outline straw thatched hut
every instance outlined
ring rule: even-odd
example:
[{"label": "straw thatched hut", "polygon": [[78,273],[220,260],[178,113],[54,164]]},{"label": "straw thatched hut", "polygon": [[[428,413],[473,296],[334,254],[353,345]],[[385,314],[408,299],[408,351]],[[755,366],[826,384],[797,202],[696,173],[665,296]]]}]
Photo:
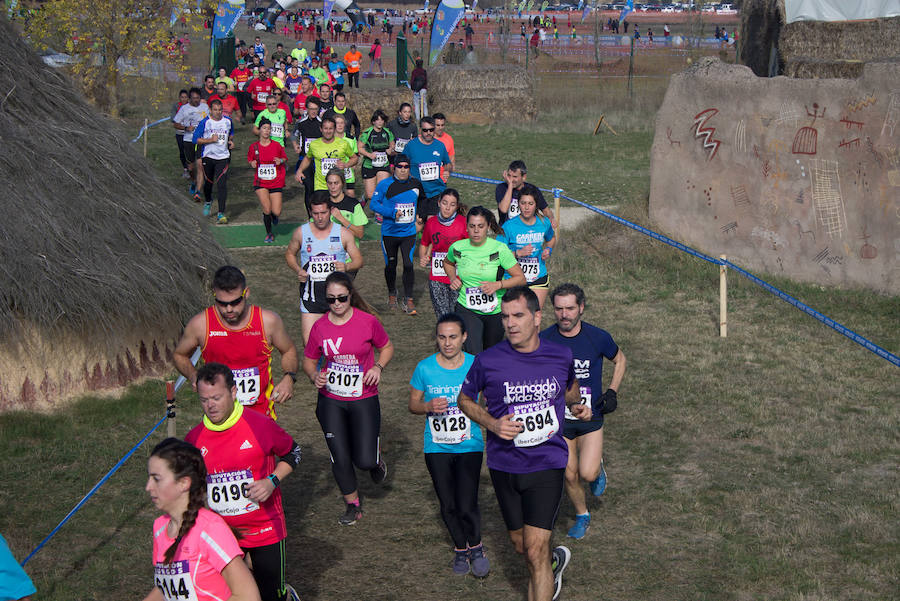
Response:
[{"label": "straw thatched hut", "polygon": [[428,100],[430,112],[444,112],[452,122],[488,123],[500,120],[533,120],[538,112],[534,97],[534,77],[522,67],[510,65],[440,65],[428,70]]},{"label": "straw thatched hut", "polygon": [[860,77],[866,62],[882,62],[900,57],[900,17],[841,22],[805,21],[785,22],[784,0],[748,0],[743,3],[741,37],[744,42],[742,53],[744,63],[760,76],[782,74],[797,78],[841,78],[854,79]]},{"label": "straw thatched hut", "polygon": [[5,183],[0,230],[0,409],[48,409],[68,398],[89,391],[116,389],[136,379],[168,371],[171,348],[184,320],[203,303],[205,274],[228,258],[197,220],[195,207],[179,192],[159,179],[116,124],[93,109],[63,75],[44,65],[19,37],[5,18],[0,17],[0,90],[0,175]]}]

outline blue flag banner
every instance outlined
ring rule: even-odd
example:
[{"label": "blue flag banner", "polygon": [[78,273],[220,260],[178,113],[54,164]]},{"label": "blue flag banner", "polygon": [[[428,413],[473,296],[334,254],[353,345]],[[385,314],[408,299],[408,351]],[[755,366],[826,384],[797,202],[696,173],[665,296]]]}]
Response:
[{"label": "blue flag banner", "polygon": [[478,0],[474,0],[471,6],[471,10],[474,11],[476,10],[478,2]]},{"label": "blue flag banner", "polygon": [[581,19],[582,23],[586,19],[590,12],[592,8],[590,4],[585,4],[582,14]]},{"label": "blue flag banner", "polygon": [[584,0],[579,0],[576,11],[577,10],[582,10],[582,9],[584,5]]},{"label": "blue flag banner", "polygon": [[425,1],[424,5],[423,10],[427,12],[429,5],[429,0],[425,0]]},{"label": "blue flag banner", "polygon": [[236,24],[244,12],[244,1],[236,2],[221,1],[218,6],[213,24],[213,38],[218,39],[230,37]]},{"label": "blue flag banner", "polygon": [[440,55],[443,48],[453,33],[458,22],[465,12],[465,8],[463,0],[442,0],[436,10],[432,25],[430,50],[429,59],[429,65],[435,64]]},{"label": "blue flag banner", "polygon": [[626,7],[621,11],[619,18],[619,22],[624,22],[626,18],[629,13],[633,12],[633,8],[634,0],[628,0]]},{"label": "blue flag banner", "polygon": [[324,25],[328,23],[336,0],[324,0],[324,5],[323,9],[324,17]]}]

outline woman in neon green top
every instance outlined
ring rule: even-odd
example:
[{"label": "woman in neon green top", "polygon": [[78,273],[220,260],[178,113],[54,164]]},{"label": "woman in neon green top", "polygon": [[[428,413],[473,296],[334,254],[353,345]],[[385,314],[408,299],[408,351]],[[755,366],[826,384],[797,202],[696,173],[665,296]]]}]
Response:
[{"label": "woman in neon green top", "polygon": [[[526,279],[515,257],[506,245],[488,236],[489,231],[499,235],[501,231],[492,212],[482,206],[475,206],[467,214],[467,231],[470,238],[459,240],[451,245],[444,261],[444,268],[453,289],[459,291],[455,310],[464,320],[468,334],[465,346],[466,353],[476,354],[502,340],[504,332],[500,316],[500,301],[503,289],[526,284]],[[503,280],[504,273],[509,273],[509,279]]]},{"label": "woman in neon green top", "polygon": [[[344,115],[340,114],[333,114],[336,123],[335,137],[343,139],[348,144],[354,155],[358,155],[358,147],[357,140],[346,133],[347,124]],[[346,186],[345,192],[348,197],[356,198],[355,187],[355,176],[353,167],[347,167],[344,171],[344,175]]]}]

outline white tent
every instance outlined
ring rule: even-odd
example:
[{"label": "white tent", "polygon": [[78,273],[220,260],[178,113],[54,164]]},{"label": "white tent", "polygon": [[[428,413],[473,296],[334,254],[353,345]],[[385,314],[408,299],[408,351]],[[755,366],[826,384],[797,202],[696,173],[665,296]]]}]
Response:
[{"label": "white tent", "polygon": [[847,21],[882,18],[900,16],[900,0],[785,0],[786,23],[805,20],[816,21]]}]

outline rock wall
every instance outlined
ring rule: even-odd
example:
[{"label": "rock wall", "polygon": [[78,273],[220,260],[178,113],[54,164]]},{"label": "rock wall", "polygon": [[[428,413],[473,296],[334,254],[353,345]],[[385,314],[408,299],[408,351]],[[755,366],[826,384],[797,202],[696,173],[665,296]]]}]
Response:
[{"label": "rock wall", "polygon": [[860,286],[900,295],[900,63],[869,63],[858,80],[822,79],[757,78],[748,67],[722,64],[718,59],[708,58],[672,78],[657,120],[651,156],[650,216],[657,226],[674,237],[713,255],[724,254],[741,266],[804,281],[837,286]]}]

